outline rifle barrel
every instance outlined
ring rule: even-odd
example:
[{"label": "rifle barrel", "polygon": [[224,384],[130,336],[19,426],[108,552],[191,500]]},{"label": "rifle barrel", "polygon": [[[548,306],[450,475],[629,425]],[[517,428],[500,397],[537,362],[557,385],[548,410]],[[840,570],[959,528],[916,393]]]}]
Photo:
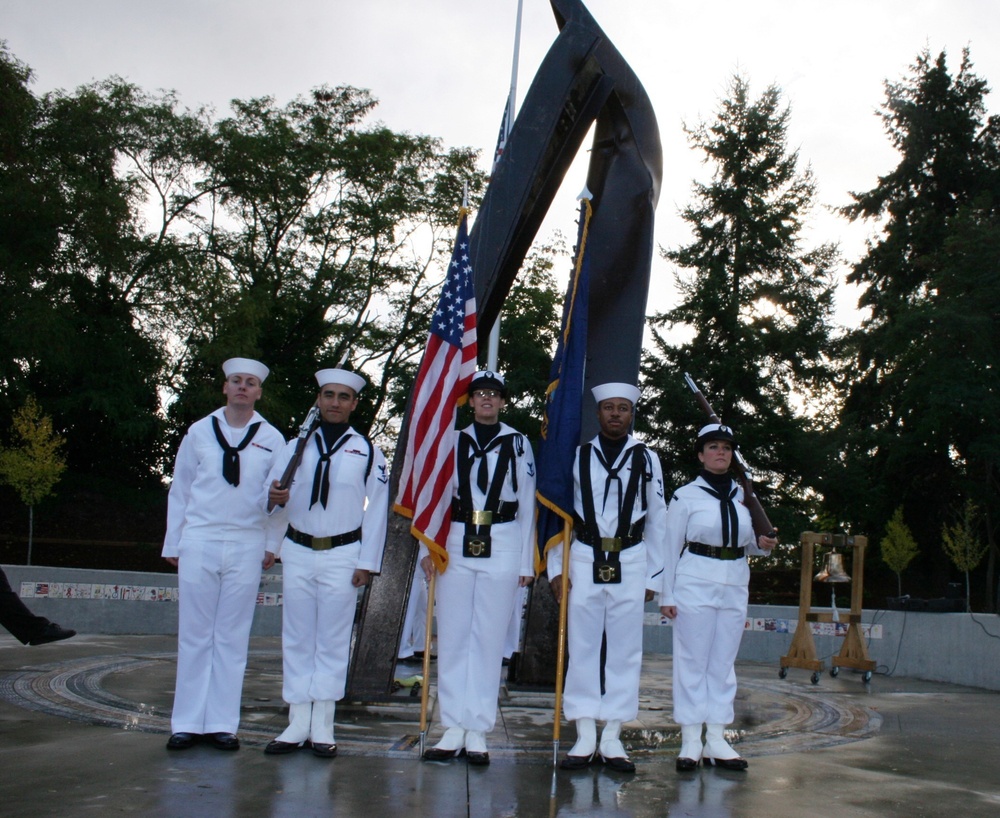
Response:
[{"label": "rifle barrel", "polygon": [[[751,514],[754,530],[757,535],[774,536],[775,531],[768,518],[753,489],[752,472],[739,450],[734,448],[733,453],[733,468],[744,490],[744,501]],[[688,373],[684,373],[685,381],[694,393],[699,405],[712,423],[721,424],[721,420]]]}]

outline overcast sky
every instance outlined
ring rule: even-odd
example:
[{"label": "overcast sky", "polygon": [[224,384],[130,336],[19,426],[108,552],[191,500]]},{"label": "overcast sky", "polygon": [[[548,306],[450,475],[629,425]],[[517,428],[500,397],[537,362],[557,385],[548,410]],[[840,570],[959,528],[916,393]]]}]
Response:
[{"label": "overcast sky", "polygon": [[[139,0],[0,0],[0,36],[14,55],[34,69],[36,94],[119,75],[147,90],[173,89],[187,108],[209,103],[222,115],[233,98],[273,96],[281,105],[321,84],[347,84],[370,89],[380,101],[375,117],[395,129],[441,137],[448,146],[469,145],[482,149],[484,169],[488,166],[510,81],[517,0],[174,0],[170,4]],[[754,96],[775,83],[791,107],[790,144],[813,169],[819,186],[819,206],[808,242],[839,242],[848,262],[858,257],[867,230],[825,213],[824,208],[846,204],[849,190],[867,190],[897,162],[875,113],[884,98],[883,81],[903,79],[920,50],[948,51],[951,70],[957,71],[962,49],[969,46],[976,72],[992,84],[1000,83],[1000,4],[993,0],[717,0],[708,3],[671,0],[583,0],[591,13],[637,74],[653,102],[663,143],[664,176],[655,234],[660,247],[675,247],[687,237],[676,212],[690,201],[691,180],[708,178],[699,154],[690,149],[681,125],[711,118],[735,71],[749,78]],[[517,92],[520,103],[557,30],[548,0],[525,0]],[[585,182],[585,157],[572,168],[543,228],[574,237],[575,197]],[[669,269],[656,254],[649,311],[670,307]],[[838,318],[850,322],[856,295],[843,290],[838,300]],[[1000,107],[993,96],[987,100],[991,113]]]}]

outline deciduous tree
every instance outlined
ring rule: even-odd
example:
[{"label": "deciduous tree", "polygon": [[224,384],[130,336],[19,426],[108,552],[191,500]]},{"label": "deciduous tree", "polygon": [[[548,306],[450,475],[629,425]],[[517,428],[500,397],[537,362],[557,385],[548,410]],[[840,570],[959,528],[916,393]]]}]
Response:
[{"label": "deciduous tree", "polygon": [[67,466],[60,451],[65,441],[53,431],[51,418],[43,413],[34,397],[29,397],[23,406],[15,412],[12,421],[14,445],[9,448],[0,449],[0,481],[11,486],[29,509],[29,524],[27,564],[31,565],[34,523],[34,509],[37,504],[49,496]]},{"label": "deciduous tree", "polygon": [[886,526],[886,533],[880,542],[882,561],[896,574],[897,580],[898,595],[902,597],[901,582],[901,574],[918,554],[920,549],[909,527],[904,521],[903,508],[899,507],[895,511]]}]

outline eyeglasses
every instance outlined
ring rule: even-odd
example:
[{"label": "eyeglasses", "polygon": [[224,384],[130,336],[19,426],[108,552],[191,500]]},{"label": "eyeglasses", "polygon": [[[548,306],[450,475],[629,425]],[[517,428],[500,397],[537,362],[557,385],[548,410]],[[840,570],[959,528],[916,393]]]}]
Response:
[{"label": "eyeglasses", "polygon": [[473,391],[472,396],[480,398],[496,398],[501,397],[501,393],[497,390],[491,389],[478,389]]}]

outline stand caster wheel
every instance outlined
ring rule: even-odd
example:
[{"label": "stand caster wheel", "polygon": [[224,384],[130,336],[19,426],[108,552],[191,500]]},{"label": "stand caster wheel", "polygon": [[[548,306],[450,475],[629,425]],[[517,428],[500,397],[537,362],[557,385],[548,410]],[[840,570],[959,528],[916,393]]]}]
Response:
[{"label": "stand caster wheel", "polygon": [[820,675],[819,672],[813,672],[812,676],[811,677],[811,681],[814,685],[818,684],[820,679]]},{"label": "stand caster wheel", "polygon": [[869,683],[872,678],[872,671],[867,671],[863,673],[862,679],[864,683]]},{"label": "stand caster wheel", "polygon": [[839,666],[832,666],[829,672],[831,677],[836,678],[839,674]]},{"label": "stand caster wheel", "polygon": [[778,674],[779,678],[784,679],[787,677],[788,673],[787,668],[783,667],[781,667]]}]

